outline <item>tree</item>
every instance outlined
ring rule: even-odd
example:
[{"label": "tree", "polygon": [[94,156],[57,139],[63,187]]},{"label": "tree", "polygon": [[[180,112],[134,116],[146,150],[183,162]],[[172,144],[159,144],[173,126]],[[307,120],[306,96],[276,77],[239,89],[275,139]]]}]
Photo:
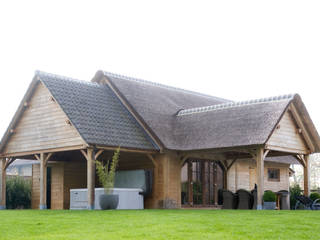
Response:
[{"label": "tree", "polygon": [[[312,154],[309,159],[310,163],[310,186],[312,190],[320,188],[320,154]],[[293,185],[298,184],[303,188],[303,178],[304,180],[303,173],[303,168],[301,165],[295,164],[296,165],[291,165],[291,167],[295,172],[291,180],[291,183],[289,184]]]}]

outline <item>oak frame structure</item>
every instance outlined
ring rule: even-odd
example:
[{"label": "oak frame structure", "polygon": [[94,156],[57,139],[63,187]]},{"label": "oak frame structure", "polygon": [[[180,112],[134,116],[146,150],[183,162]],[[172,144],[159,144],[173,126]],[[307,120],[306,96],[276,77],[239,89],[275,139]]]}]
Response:
[{"label": "oak frame structure", "polygon": [[[91,83],[36,71],[35,76],[0,144],[1,173],[0,196],[0,209],[5,209],[6,203],[5,189],[6,169],[16,158],[39,160],[39,198],[33,203],[41,209],[47,209],[47,170],[50,163],[72,165],[70,172],[63,170],[63,181],[59,186],[64,188],[56,191],[57,198],[67,198],[69,188],[77,186],[73,183],[67,186],[71,173],[76,171],[78,162],[87,167],[81,176],[86,178],[85,186],[88,190],[88,209],[94,209],[94,189],[97,184],[95,178],[95,161],[106,159],[119,145],[124,158],[121,169],[135,169],[140,168],[153,169],[154,179],[152,195],[145,199],[145,207],[150,208],[181,208],[181,167],[192,158],[201,161],[218,161],[224,170],[223,180],[224,186],[228,186],[228,172],[240,159],[252,159],[255,163],[257,192],[257,209],[262,209],[265,177],[265,160],[273,158],[280,158],[286,156],[294,157],[304,168],[304,194],[309,195],[309,155],[320,151],[320,138],[299,95],[292,95],[241,102],[236,102],[209,96],[104,72],[98,71]],[[66,208],[69,200],[65,200],[56,208]],[[214,205],[218,204],[217,193],[218,189],[215,187]],[[203,184],[203,200],[207,187]],[[189,200],[193,191],[189,185]],[[192,167],[188,162],[188,172],[192,171]],[[158,103],[162,101],[167,101],[162,106]],[[75,175],[76,183],[80,175]]]}]

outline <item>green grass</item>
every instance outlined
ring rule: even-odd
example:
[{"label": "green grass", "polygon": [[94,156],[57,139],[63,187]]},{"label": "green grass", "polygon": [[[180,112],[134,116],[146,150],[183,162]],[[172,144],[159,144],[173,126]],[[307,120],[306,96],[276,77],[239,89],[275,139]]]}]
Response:
[{"label": "green grass", "polygon": [[191,239],[197,240],[204,239],[320,239],[320,211],[261,211],[221,210],[131,210],[105,211],[60,211],[48,210],[44,211],[34,210],[6,210],[0,212],[0,240],[6,240],[21,239],[28,240],[73,239],[77,240],[102,239]]}]

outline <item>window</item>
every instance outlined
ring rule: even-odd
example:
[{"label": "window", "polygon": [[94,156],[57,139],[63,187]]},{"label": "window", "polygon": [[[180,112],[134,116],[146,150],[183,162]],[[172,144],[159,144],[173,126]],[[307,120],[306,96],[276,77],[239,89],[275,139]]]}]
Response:
[{"label": "window", "polygon": [[280,182],[280,169],[270,168],[268,168],[268,181]]}]

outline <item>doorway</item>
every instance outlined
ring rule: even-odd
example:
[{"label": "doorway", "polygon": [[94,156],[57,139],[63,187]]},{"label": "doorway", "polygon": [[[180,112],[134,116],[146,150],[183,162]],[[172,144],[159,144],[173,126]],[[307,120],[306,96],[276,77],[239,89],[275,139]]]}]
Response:
[{"label": "doorway", "polygon": [[187,206],[199,207],[204,206],[215,206],[219,204],[221,196],[219,196],[220,192],[219,189],[223,189],[224,187],[223,179],[224,171],[219,161],[207,160],[188,159],[182,168],[181,173],[181,201],[182,205]]},{"label": "doorway", "polygon": [[52,173],[51,169],[52,171],[51,167],[47,167],[47,189],[46,193],[47,201],[47,209],[51,209],[51,171]]}]

